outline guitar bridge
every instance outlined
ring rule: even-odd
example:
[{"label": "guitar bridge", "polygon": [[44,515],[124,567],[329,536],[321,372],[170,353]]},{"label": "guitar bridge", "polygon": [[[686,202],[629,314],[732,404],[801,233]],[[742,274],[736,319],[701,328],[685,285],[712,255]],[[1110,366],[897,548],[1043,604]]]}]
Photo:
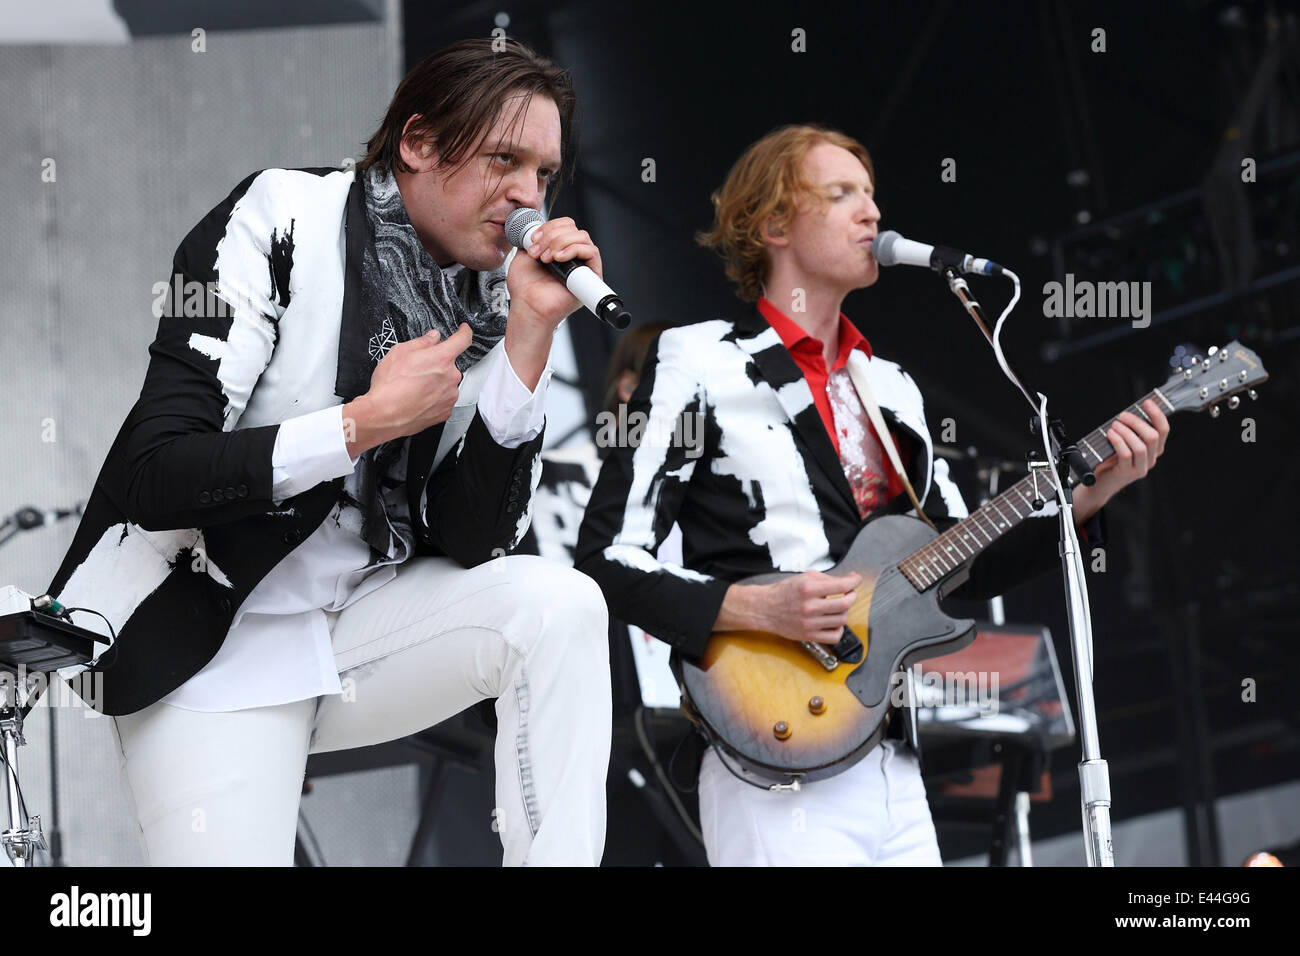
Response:
[{"label": "guitar bridge", "polygon": [[826,649],[825,645],[816,642],[806,641],[799,642],[806,651],[812,655],[827,671],[832,671],[838,667],[839,659],[832,653]]}]

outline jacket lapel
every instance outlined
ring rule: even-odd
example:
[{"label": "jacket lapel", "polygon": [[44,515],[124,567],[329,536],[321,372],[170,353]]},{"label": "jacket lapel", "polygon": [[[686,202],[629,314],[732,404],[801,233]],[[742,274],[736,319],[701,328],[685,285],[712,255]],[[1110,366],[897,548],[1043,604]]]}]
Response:
[{"label": "jacket lapel", "polygon": [[359,377],[351,366],[359,357],[368,356],[365,327],[362,320],[363,264],[367,244],[373,242],[365,214],[362,175],[357,174],[349,190],[344,221],[345,239],[344,286],[336,379],[336,392],[345,404],[364,392],[359,387]]},{"label": "jacket lapel", "polygon": [[776,332],[755,308],[747,311],[735,321],[735,344],[749,355],[751,360],[751,379],[756,372],[770,387],[792,425],[793,430],[811,458],[816,462],[833,488],[854,515],[858,514],[856,503],[834,446],[817,409],[808,383]]}]

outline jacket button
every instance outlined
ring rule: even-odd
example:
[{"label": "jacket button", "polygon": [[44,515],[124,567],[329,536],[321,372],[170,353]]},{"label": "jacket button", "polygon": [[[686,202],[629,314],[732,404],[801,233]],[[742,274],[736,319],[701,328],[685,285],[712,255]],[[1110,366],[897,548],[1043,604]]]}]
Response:
[{"label": "jacket button", "polygon": [[212,501],[219,502],[223,500],[224,496],[223,492],[220,488],[212,489]]},{"label": "jacket button", "polygon": [[198,495],[198,499],[200,503],[206,505],[211,501],[211,494],[205,490]]},{"label": "jacket button", "polygon": [[234,501],[238,497],[238,493],[234,487],[227,487],[225,490],[225,496],[226,500]]},{"label": "jacket button", "polygon": [[302,532],[297,529],[290,529],[283,534],[283,541],[288,544],[295,544],[301,540]]},{"label": "jacket button", "polygon": [[237,493],[239,498],[246,498],[248,494],[248,489],[246,484],[239,484]]}]

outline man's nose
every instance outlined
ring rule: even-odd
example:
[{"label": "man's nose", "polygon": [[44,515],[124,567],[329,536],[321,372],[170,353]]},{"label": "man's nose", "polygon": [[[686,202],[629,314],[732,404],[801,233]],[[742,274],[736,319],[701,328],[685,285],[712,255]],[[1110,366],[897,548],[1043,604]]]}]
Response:
[{"label": "man's nose", "polygon": [[507,178],[505,198],[518,207],[525,207],[540,210],[543,196],[537,189],[535,172],[524,169],[514,170]]}]

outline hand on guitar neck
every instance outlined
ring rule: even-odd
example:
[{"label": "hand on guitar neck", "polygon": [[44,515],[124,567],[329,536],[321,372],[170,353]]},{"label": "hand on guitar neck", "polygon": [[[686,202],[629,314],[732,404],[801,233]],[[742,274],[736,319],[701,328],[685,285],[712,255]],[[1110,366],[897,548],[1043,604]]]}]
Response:
[{"label": "hand on guitar neck", "polygon": [[1076,524],[1082,525],[1098,511],[1122,488],[1146,476],[1164,450],[1170,428],[1168,420],[1155,401],[1148,399],[1141,405],[1149,419],[1149,423],[1128,411],[1122,412],[1104,433],[1117,453],[1095,467],[1094,472],[1097,480],[1093,486],[1078,486],[1072,493]]},{"label": "hand on guitar neck", "polygon": [[841,640],[848,616],[857,596],[854,590],[862,581],[861,575],[832,576],[818,571],[808,571],[772,584],[732,584],[727,591],[714,627],[714,631],[758,631],[776,634],[793,641],[811,641],[824,644],[835,644]]}]

